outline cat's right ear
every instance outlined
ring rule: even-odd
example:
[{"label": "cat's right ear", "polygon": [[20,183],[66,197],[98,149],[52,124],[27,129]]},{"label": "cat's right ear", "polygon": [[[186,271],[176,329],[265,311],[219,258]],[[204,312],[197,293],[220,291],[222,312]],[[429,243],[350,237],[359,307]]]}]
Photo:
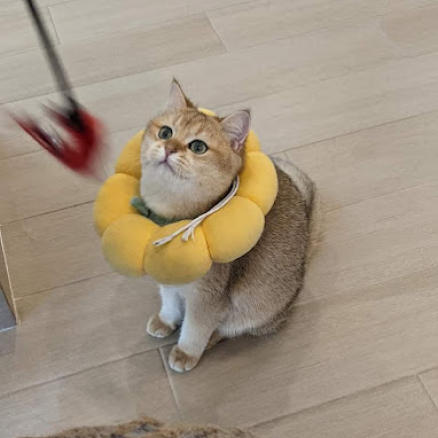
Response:
[{"label": "cat's right ear", "polygon": [[250,110],[241,110],[227,117],[221,121],[222,128],[223,128],[230,138],[232,147],[234,151],[240,154],[243,152],[244,145],[247,137],[249,135],[251,119]]},{"label": "cat's right ear", "polygon": [[173,79],[167,109],[170,110],[179,110],[186,109],[190,106],[190,102],[187,98],[183,92],[181,87],[176,79]]}]

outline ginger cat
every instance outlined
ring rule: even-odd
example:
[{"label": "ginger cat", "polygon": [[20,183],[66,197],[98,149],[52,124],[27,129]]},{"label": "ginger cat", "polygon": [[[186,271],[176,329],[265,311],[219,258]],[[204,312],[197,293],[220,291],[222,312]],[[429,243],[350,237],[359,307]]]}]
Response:
[{"label": "ginger cat", "polygon": [[[170,354],[169,365],[175,372],[189,371],[197,365],[204,351],[222,339],[246,334],[258,336],[274,333],[281,327],[287,318],[291,304],[302,286],[314,215],[315,187],[307,176],[293,165],[280,160],[274,160],[278,174],[279,192],[275,204],[267,216],[264,233],[258,243],[249,253],[229,264],[214,264],[208,274],[194,283],[180,286],[159,285],[162,303],[160,312],[150,318],[146,331],[153,337],[167,337],[181,326],[180,340]],[[150,121],[146,129],[141,151],[142,169],[140,191],[145,205],[157,215],[169,221],[194,218],[210,209],[227,194],[233,181],[243,165],[243,153],[250,128],[250,111],[238,111],[224,118],[206,116],[197,109],[184,94],[178,83],[173,81],[168,107],[162,114]]]}]

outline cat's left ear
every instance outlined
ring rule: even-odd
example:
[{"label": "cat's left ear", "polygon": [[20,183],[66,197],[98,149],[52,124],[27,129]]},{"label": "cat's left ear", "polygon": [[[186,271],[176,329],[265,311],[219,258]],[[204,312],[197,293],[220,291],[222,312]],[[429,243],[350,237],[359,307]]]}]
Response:
[{"label": "cat's left ear", "polygon": [[221,121],[222,126],[224,130],[229,136],[231,138],[233,150],[238,153],[242,153],[245,142],[250,130],[250,126],[251,118],[249,110],[241,110],[227,117]]},{"label": "cat's left ear", "polygon": [[169,96],[168,107],[169,110],[181,110],[186,109],[193,106],[193,105],[184,93],[178,81],[174,78],[172,82],[170,94]]}]

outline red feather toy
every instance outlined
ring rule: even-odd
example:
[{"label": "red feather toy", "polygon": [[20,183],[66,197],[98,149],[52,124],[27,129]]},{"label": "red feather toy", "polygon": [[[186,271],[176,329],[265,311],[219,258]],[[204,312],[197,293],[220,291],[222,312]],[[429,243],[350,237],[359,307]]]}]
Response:
[{"label": "red feather toy", "polygon": [[77,172],[88,174],[93,174],[95,170],[94,164],[99,151],[103,144],[104,132],[103,124],[80,106],[74,96],[66,74],[60,60],[57,56],[47,30],[44,25],[39,12],[32,0],[25,0],[40,37],[55,78],[65,103],[65,107],[45,107],[46,111],[53,121],[61,127],[65,133],[61,136],[55,131],[49,132],[33,119],[27,117],[12,116],[20,127],[64,165]]}]

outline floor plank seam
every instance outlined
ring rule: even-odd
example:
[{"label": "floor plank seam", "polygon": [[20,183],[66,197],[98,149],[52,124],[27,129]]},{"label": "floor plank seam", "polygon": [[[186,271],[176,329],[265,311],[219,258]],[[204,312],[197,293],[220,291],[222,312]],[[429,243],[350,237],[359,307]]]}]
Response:
[{"label": "floor plank seam", "polygon": [[[179,16],[171,19],[162,21],[160,20],[151,22],[146,25],[146,27],[150,27],[154,26],[165,25],[173,22],[190,18],[198,16],[204,16],[208,19],[207,13],[218,11],[230,7],[229,5],[220,7],[197,12]],[[100,36],[96,36],[88,38],[82,39],[73,39],[63,43],[71,43],[82,41],[89,41],[104,36],[116,35],[122,33],[126,33],[140,29],[145,29],[145,24],[140,24],[137,26],[135,26],[125,31],[120,31],[104,33]],[[63,5],[69,3],[75,2],[78,0],[67,0],[45,7],[50,10],[50,14],[53,18],[52,10],[56,9],[58,5]],[[246,4],[253,3],[255,0],[242,0],[242,2],[237,3],[232,6],[240,6]],[[61,44],[64,42],[59,38]],[[55,19],[52,20],[55,22]]]},{"label": "floor plank seam", "polygon": [[[222,43],[222,52],[213,54],[208,54],[188,61],[184,60],[179,62],[162,67],[157,68],[153,68],[149,70],[145,70],[124,75],[122,73],[106,79],[93,81],[78,85],[72,84],[73,88],[76,90],[87,87],[92,86],[99,84],[103,84],[110,81],[125,78],[129,78],[146,73],[155,73],[159,72],[164,69],[169,69],[176,66],[182,65],[189,62],[194,62],[200,60],[204,60],[216,56],[222,55],[227,53],[225,46],[224,47]],[[0,108],[9,105],[16,104],[30,100],[42,99],[43,98],[48,98],[52,95],[57,92],[55,86],[52,91],[40,93],[15,100],[8,100],[0,103]],[[112,133],[111,131],[108,133]]]},{"label": "floor plank seam", "polygon": [[292,412],[275,417],[252,425],[246,426],[246,428],[253,429],[260,426],[269,424],[277,422],[289,417],[307,412],[318,409],[351,397],[357,397],[384,387],[397,384],[405,380],[409,380],[418,376],[415,374],[400,377],[396,379],[385,382],[376,386],[371,386],[364,389],[329,400],[322,403],[317,404]]},{"label": "floor plank seam", "polygon": [[17,153],[17,154],[12,155],[4,157],[0,157],[0,163],[5,161],[8,160],[21,157],[26,156],[33,154],[40,153],[43,151],[41,150],[32,150],[30,151]]},{"label": "floor plank seam", "polygon": [[[28,220],[42,217],[51,214],[55,213],[59,213],[65,211],[82,206],[94,204],[94,199],[91,199],[93,200],[83,202],[52,210],[43,212],[41,213],[28,216],[21,218],[11,220],[0,224],[0,226],[5,227],[6,225],[10,225],[17,222],[27,221]],[[90,221],[92,221],[91,215],[90,217]]]},{"label": "floor plank seam", "polygon": [[106,272],[98,274],[85,278],[72,281],[65,284],[57,285],[59,286],[52,287],[33,293],[32,294],[16,298],[15,301],[18,304],[20,300],[25,300],[31,298],[33,298],[40,294],[46,293],[66,286],[73,285],[79,283],[84,282],[104,276],[111,274],[114,271],[110,270]]},{"label": "floor plank seam", "polygon": [[59,382],[81,374],[94,370],[126,360],[127,360],[146,354],[151,353],[159,349],[159,347],[157,347],[134,353],[135,354],[130,355],[106,362],[93,366],[87,367],[81,370],[68,374],[64,375],[42,382],[37,383],[12,391],[4,393],[0,395],[0,400],[6,398],[7,398],[25,391],[32,390],[55,382]]},{"label": "floor plank seam", "polygon": [[324,213],[334,212],[340,210],[366,202],[369,200],[376,200],[376,199],[406,191],[417,189],[426,186],[431,185],[435,183],[438,177],[432,177],[429,179],[424,181],[424,183],[420,183],[412,186],[402,188],[392,191],[386,193],[378,194],[369,197],[365,199],[349,203],[344,204],[340,206],[326,209],[323,210],[323,214]]},{"label": "floor plank seam", "polygon": [[[438,406],[435,402],[431,395],[427,389],[419,374],[417,374],[416,377],[421,386],[435,409],[438,416]],[[428,371],[424,371],[421,373],[423,373]]]},{"label": "floor plank seam", "polygon": [[402,51],[394,41],[392,40],[381,26],[377,19],[375,19],[374,21],[373,19],[373,24],[378,31],[379,31],[382,36],[387,42],[390,47],[401,57],[399,58],[407,59],[409,58]]},{"label": "floor plank seam", "polygon": [[[364,132],[368,130],[380,128],[393,124],[429,115],[434,113],[438,113],[438,108],[431,110],[427,111],[401,118],[392,120],[387,122],[351,131],[346,132],[332,137],[322,138],[321,139],[290,148],[276,151],[275,154],[278,154],[296,150],[323,142],[330,141],[342,138],[351,135],[358,134]],[[218,111],[229,106],[229,105],[222,105],[216,110]],[[235,105],[240,103],[244,103],[246,101],[241,101],[236,103],[230,104],[231,105]],[[269,95],[264,97],[271,96]]]},{"label": "floor plank seam", "polygon": [[207,20],[209,21],[210,25],[214,32],[217,36],[220,41],[226,52],[227,53],[231,52],[230,51],[230,49],[225,42],[221,36],[218,30],[214,24],[214,23],[210,18],[208,14],[209,13],[206,13],[204,14]]},{"label": "floor plank seam", "polygon": [[[222,53],[209,55],[191,60],[187,60],[166,66],[124,75],[120,74],[110,78],[75,86],[76,89],[104,83],[109,81],[123,78],[127,78],[146,73],[157,73],[162,70],[169,69],[173,67],[217,56],[220,56],[231,52],[220,36],[207,12],[202,14],[192,14],[183,18],[189,18],[197,16],[203,16],[208,20],[219,39],[225,51]],[[352,71],[347,71],[339,75],[332,76],[316,81],[289,87],[285,87],[280,90],[270,93],[265,93],[257,94],[247,99],[229,102],[219,107],[219,108],[241,103],[249,100],[253,100],[268,97],[282,92],[309,86],[313,84],[326,82],[326,81],[344,77],[349,75]],[[341,30],[352,27],[351,23],[350,25],[336,25],[313,30],[288,37],[280,38],[257,45],[243,48],[233,51],[235,53],[243,51],[247,51],[280,41],[293,40],[294,38],[309,34],[314,34],[323,32],[333,28]],[[40,98],[54,93],[54,91],[48,92],[44,92],[14,100],[10,100],[0,103],[0,106],[14,104],[31,99]],[[371,64],[351,70],[355,73],[363,72],[376,68],[377,64]],[[399,57],[395,59],[388,59],[378,64],[381,67],[392,62],[405,61],[409,58],[403,57]],[[437,51],[415,57],[419,58],[437,53]],[[78,41],[90,41],[100,38],[96,37]],[[161,23],[151,24],[152,27]],[[60,46],[63,46],[61,41]],[[134,30],[139,28],[135,27]]]},{"label": "floor plank seam", "polygon": [[[167,360],[164,353],[163,348],[164,347],[160,347],[158,350],[163,368],[166,375],[167,380],[172,393],[174,404],[178,413],[179,418],[180,422],[184,420],[182,412],[180,405],[178,401],[177,392],[170,374],[171,373],[166,364],[167,364]],[[175,345],[174,343],[172,344],[168,344],[171,345]]]},{"label": "floor plank seam", "polygon": [[216,8],[209,9],[206,11],[204,11],[205,14],[209,14],[210,13],[219,11],[234,7],[239,6],[239,7],[245,5],[256,3],[259,1],[257,0],[243,0],[240,2],[236,3],[232,5],[220,6]]},{"label": "floor plank seam", "polygon": [[[260,44],[251,45],[240,47],[234,49],[230,48],[229,52],[237,53],[243,51],[250,50],[273,44],[273,43],[291,40],[305,36],[315,34],[327,32],[327,31],[342,30],[350,28],[356,28],[357,24],[353,22],[351,23],[343,23],[339,24],[335,23],[313,29],[300,32],[292,35],[286,36],[277,37],[260,43]],[[213,19],[208,15],[214,11],[209,11],[205,13],[213,25]],[[370,17],[368,22],[370,22],[377,17]],[[338,76],[340,77],[344,75]]]},{"label": "floor plank seam", "polygon": [[[418,114],[404,117],[383,123],[360,129],[321,139],[290,148],[279,150],[269,155],[277,155],[315,145],[322,142],[336,140],[347,136],[361,133],[371,129],[375,129],[380,128],[412,119],[429,115],[434,113],[438,113],[438,109],[435,109],[423,112]],[[144,128],[136,126],[125,127],[122,129],[118,129],[114,131],[109,131],[107,135],[116,135],[126,131],[137,130]],[[229,106],[243,104],[248,101],[248,99],[229,103],[225,105],[221,105],[213,109],[216,113],[221,111]],[[8,159],[25,156],[30,154],[41,153],[41,149],[22,153],[8,157],[0,158],[0,162]],[[255,97],[254,99],[258,99],[260,97],[267,97],[277,93],[269,94]],[[25,218],[25,219],[40,216],[41,215],[36,215]],[[41,96],[49,96],[53,93],[47,93]],[[0,108],[9,104],[8,103],[4,104],[0,104]],[[339,208],[335,208],[324,211],[333,211]],[[66,207],[55,211],[60,211],[70,207]],[[27,99],[22,99],[16,102],[29,100]],[[354,202],[350,204],[346,204],[345,206],[356,204]],[[8,222],[9,223],[13,222],[16,220]],[[413,188],[417,186],[412,186]]]},{"label": "floor plank seam", "polygon": [[48,15],[53,27],[57,44],[57,45],[61,45],[61,40],[58,31],[51,9],[49,7],[45,8],[47,9]]},{"label": "floor plank seam", "polygon": [[[23,8],[19,9],[6,12],[0,12],[0,17],[8,16],[14,14],[26,13],[26,10]],[[60,1],[56,4],[60,4],[69,3],[77,0],[63,0],[65,1]],[[50,7],[48,6],[39,6],[39,4],[36,5],[39,10],[47,9]]]},{"label": "floor plank seam", "polygon": [[20,323],[20,317],[18,313],[17,305],[12,285],[9,266],[8,265],[7,256],[5,248],[4,239],[2,231],[2,227],[0,224],[0,250],[1,254],[0,259],[3,260],[6,278],[7,285],[3,285],[3,291],[7,286],[10,296],[8,302],[15,317],[17,325]]},{"label": "floor plank seam", "polygon": [[[351,287],[332,294],[328,296],[320,296],[313,298],[307,300],[302,302],[294,303],[292,307],[297,309],[303,306],[309,305],[330,300],[334,298],[341,297],[344,295],[347,296],[349,292],[353,292],[357,290],[357,287]],[[366,287],[374,287],[380,284],[384,284],[388,282],[392,282],[395,280],[403,278],[406,274],[397,275],[373,282],[367,283]],[[408,275],[416,274],[420,274],[438,266],[438,264],[435,264],[422,269],[412,271]],[[436,367],[431,367],[430,369],[426,369],[421,371],[422,374]]]},{"label": "floor plank seam", "polygon": [[[193,19],[197,17],[202,17],[209,21],[207,16],[205,12],[200,11],[195,13],[189,14],[178,18],[174,18],[170,20],[166,21],[156,21],[149,23],[151,24],[143,25],[139,24],[125,30],[116,31],[112,32],[107,32],[79,39],[74,39],[63,41],[59,35],[60,43],[60,47],[64,46],[73,45],[77,43],[84,43],[91,42],[97,40],[102,40],[116,37],[120,35],[124,35],[137,33],[139,31],[147,31],[149,27],[154,28],[161,26],[168,26],[175,22],[178,22],[182,20]],[[55,19],[53,16],[53,21],[55,24]],[[188,61],[182,61],[185,62],[190,62]],[[161,67],[157,69],[164,68]],[[51,9],[50,7],[47,9]],[[51,10],[51,14],[53,13]],[[151,31],[154,29],[150,29]],[[77,0],[70,0],[75,1]]]}]

